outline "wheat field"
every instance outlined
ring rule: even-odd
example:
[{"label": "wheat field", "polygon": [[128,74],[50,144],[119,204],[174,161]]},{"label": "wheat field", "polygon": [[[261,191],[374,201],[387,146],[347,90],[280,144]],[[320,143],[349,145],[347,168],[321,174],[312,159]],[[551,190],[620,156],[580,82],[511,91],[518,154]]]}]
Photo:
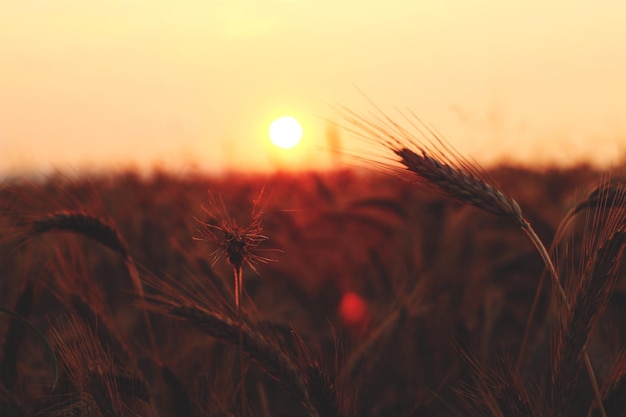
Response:
[{"label": "wheat field", "polygon": [[503,166],[486,171],[434,144],[424,146],[405,140],[407,132],[384,120],[371,123],[355,115],[350,124],[385,144],[398,163],[386,172],[351,170],[286,174],[177,177],[163,172],[147,178],[132,172],[73,178],[57,174],[42,181],[6,180],[0,189],[0,416],[318,416],[626,416],[626,290],[621,259],[626,237],[626,206],[620,172],[604,173],[590,167],[535,170]]}]

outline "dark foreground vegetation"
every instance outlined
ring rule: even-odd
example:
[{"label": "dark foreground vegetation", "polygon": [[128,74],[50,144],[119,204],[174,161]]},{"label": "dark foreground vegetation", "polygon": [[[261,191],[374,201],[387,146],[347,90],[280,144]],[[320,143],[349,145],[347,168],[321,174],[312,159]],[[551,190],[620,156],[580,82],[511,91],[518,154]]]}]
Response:
[{"label": "dark foreground vegetation", "polygon": [[[7,182],[0,189],[0,353],[0,416],[373,416],[601,416],[596,397],[601,396],[608,417],[626,416],[626,283],[619,267],[624,239],[622,185],[615,177],[598,190],[602,174],[587,167],[537,172],[501,167],[490,172],[496,183],[512,197],[547,248],[557,238],[553,255],[565,294],[561,299],[535,246],[514,219],[462,201],[454,201],[398,176],[350,171],[300,174],[278,174],[264,177],[176,178],[161,174],[145,180],[133,174],[67,180],[59,176],[42,183]],[[234,277],[242,272],[243,290],[239,310],[235,304]],[[584,358],[589,358],[600,391],[596,394]]]}]

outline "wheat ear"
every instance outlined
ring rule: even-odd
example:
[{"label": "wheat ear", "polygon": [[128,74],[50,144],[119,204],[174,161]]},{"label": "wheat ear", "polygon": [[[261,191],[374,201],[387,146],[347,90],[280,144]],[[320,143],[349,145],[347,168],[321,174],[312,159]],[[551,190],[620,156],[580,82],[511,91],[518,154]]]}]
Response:
[{"label": "wheat ear", "polygon": [[348,123],[353,126],[350,130],[360,136],[383,145],[397,156],[403,170],[408,170],[424,180],[425,184],[458,201],[471,204],[495,215],[508,216],[521,224],[523,220],[521,209],[515,200],[507,194],[487,181],[487,174],[474,163],[464,158],[445,143],[441,135],[414,115],[412,119],[404,116],[412,127],[412,132],[380,111],[380,116],[372,115],[370,119],[343,108]]},{"label": "wheat ear", "polygon": [[32,235],[38,235],[53,231],[65,231],[80,234],[103,245],[114,251],[119,253],[124,256],[128,256],[129,250],[128,245],[123,238],[115,226],[99,217],[91,214],[79,211],[70,211],[63,210],[55,212],[49,213],[30,221],[30,230]]},{"label": "wheat ear", "polygon": [[[54,231],[63,231],[78,234],[97,242],[123,256],[124,264],[129,274],[133,286],[140,300],[145,300],[145,292],[133,258],[130,253],[128,244],[117,227],[112,222],[95,215],[81,211],[74,211],[60,210],[29,221],[30,229],[26,238]],[[156,343],[150,321],[147,312],[143,312],[148,335],[152,348],[156,349]]]},{"label": "wheat ear", "polygon": [[52,327],[52,338],[61,361],[70,380],[80,395],[80,401],[88,407],[98,409],[98,414],[105,416],[114,416],[125,408],[114,382],[110,377],[114,368],[112,358],[106,353],[89,327],[79,324],[75,319],[71,318],[65,327]]},{"label": "wheat ear", "polygon": [[539,416],[543,415],[544,404],[530,391],[522,381],[517,371],[502,358],[498,359],[494,368],[486,367],[461,347],[460,352],[465,362],[472,371],[473,380],[471,384],[465,383],[464,389],[460,392],[465,402],[466,407],[471,411],[469,415],[483,416],[487,415],[513,417]]},{"label": "wheat ear", "polygon": [[571,397],[575,381],[586,351],[586,346],[597,323],[608,303],[610,294],[615,284],[618,262],[626,244],[626,224],[620,223],[614,231],[598,247],[592,259],[588,264],[580,286],[571,305],[568,309],[566,318],[559,335],[553,373],[553,385],[556,405],[564,406]]},{"label": "wheat ear", "polygon": [[147,307],[184,321],[201,331],[223,342],[236,347],[240,345],[240,336],[244,354],[253,361],[267,374],[287,387],[297,395],[312,417],[321,417],[315,404],[310,397],[306,382],[294,361],[285,353],[281,351],[280,346],[267,339],[245,323],[239,323],[221,314],[207,310],[201,307],[188,304],[180,304],[163,299],[161,300],[155,299],[156,304],[149,304]]},{"label": "wheat ear", "polygon": [[[621,179],[607,179],[602,181],[590,192],[586,198],[568,211],[561,221],[555,233],[550,249],[550,253],[554,254],[558,246],[562,241],[568,227],[576,216],[582,211],[587,209],[592,210],[606,210],[624,205],[624,200],[626,192],[626,185],[623,178]],[[530,331],[534,318],[545,279],[545,273],[542,273],[536,289],[533,301],[526,323],[524,334],[518,356],[517,367],[519,369],[526,356],[527,352],[530,335]]]}]

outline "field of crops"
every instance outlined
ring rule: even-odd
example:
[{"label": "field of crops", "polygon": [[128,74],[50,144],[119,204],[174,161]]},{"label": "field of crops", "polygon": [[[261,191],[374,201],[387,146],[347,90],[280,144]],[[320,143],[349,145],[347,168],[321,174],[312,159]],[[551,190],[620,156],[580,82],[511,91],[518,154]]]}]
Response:
[{"label": "field of crops", "polygon": [[[430,188],[417,177],[367,171],[178,178],[161,173],[146,179],[132,173],[73,179],[55,175],[43,182],[7,181],[0,189],[0,332],[0,416],[7,416],[402,416],[551,416],[624,415],[626,388],[626,283],[619,272],[624,233],[622,182],[600,182],[602,174],[587,167],[539,172],[503,167],[489,171],[489,178],[519,205],[524,217],[551,253],[565,294],[560,295],[535,245],[518,220]],[[537,292],[535,318],[527,326]],[[595,393],[587,361],[598,384]],[[549,250],[554,237],[559,236],[557,248]],[[604,411],[593,399],[602,396]],[[558,227],[569,211],[571,220]]]}]

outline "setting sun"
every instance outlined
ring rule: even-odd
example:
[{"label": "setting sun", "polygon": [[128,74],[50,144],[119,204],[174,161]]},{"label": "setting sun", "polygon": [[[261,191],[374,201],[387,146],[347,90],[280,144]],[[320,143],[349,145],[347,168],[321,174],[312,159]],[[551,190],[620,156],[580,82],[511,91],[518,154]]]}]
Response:
[{"label": "setting sun", "polygon": [[275,146],[287,149],[292,148],[298,144],[302,136],[302,128],[299,122],[294,118],[290,116],[286,116],[277,119],[272,122],[269,130],[270,140]]}]

